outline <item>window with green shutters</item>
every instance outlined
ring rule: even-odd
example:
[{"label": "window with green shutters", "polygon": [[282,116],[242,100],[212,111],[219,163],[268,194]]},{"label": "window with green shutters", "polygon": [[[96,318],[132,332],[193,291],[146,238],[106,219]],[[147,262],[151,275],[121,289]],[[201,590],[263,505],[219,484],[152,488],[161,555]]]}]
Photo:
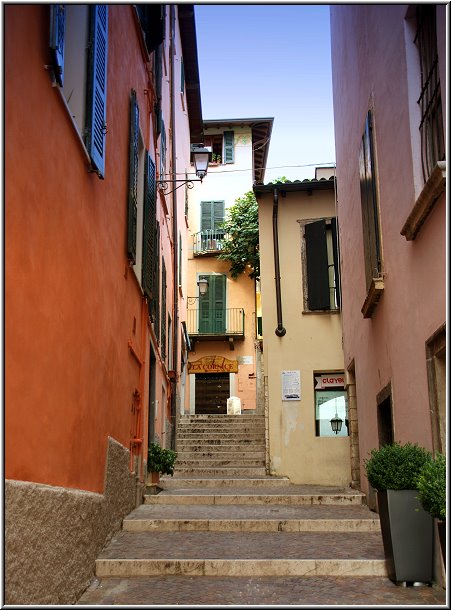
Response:
[{"label": "window with green shutters", "polygon": [[229,163],[234,163],[234,131],[224,131],[224,163],[228,164]]},{"label": "window with green shutters", "polygon": [[166,322],[167,324],[166,295],[167,286],[166,279],[166,268],[164,258],[162,260],[162,281],[161,304],[161,355],[164,361],[166,359],[167,351],[167,343]]},{"label": "window with green shutters", "polygon": [[156,234],[156,241],[154,263],[154,292],[151,304],[151,316],[154,322],[154,330],[157,342],[160,342],[160,254],[160,226],[157,221]]},{"label": "window with green shutters", "polygon": [[66,5],[50,5],[50,45],[55,82],[62,90],[73,120],[85,145],[91,161],[91,168],[101,179],[105,177],[106,139],[107,65],[108,51],[108,5],[90,5],[68,4]]},{"label": "window with green shutters", "polygon": [[142,269],[142,284],[143,292],[150,301],[154,293],[155,287],[155,256],[157,256],[156,247],[156,185],[155,164],[147,151],[145,159],[144,207],[143,230],[143,246]]},{"label": "window with green shutters", "polygon": [[338,248],[337,242],[338,236],[336,218],[306,222],[304,226],[305,255],[304,260],[304,273],[306,277],[304,284],[305,289],[304,300],[304,306],[306,311],[315,311],[336,310],[340,308],[340,282]]},{"label": "window with green shutters", "polygon": [[146,3],[141,3],[134,5],[137,13],[147,51],[150,54],[163,42],[165,34],[165,6],[160,4]]},{"label": "window with green shutters", "polygon": [[362,136],[359,155],[359,165],[361,200],[362,222],[364,249],[366,284],[367,291],[371,288],[373,278],[377,278],[381,276],[382,272],[382,259],[380,235],[378,202],[376,180],[375,155],[373,132],[373,118],[371,110],[367,114],[364,132]]},{"label": "window with green shutters", "polygon": [[211,240],[220,240],[224,235],[224,231],[220,227],[224,221],[225,209],[225,201],[201,201],[201,234],[200,238],[201,242],[200,247],[202,249],[210,249],[211,245]]},{"label": "window with green shutters", "polygon": [[129,179],[128,202],[128,219],[127,242],[127,255],[132,264],[136,264],[137,226],[138,204],[138,189],[139,135],[139,109],[136,98],[136,92],[132,89],[130,97],[130,125],[129,148]]},{"label": "window with green shutters", "polygon": [[199,333],[210,334],[221,334],[226,332],[226,276],[222,274],[217,274],[203,275],[199,275],[199,279],[207,279],[209,284],[207,294],[199,296]]}]

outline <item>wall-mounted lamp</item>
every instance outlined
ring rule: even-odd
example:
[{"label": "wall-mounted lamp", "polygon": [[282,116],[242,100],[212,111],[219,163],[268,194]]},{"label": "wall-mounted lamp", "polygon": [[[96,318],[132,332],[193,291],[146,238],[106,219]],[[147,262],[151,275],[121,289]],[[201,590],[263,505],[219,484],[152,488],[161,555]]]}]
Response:
[{"label": "wall-mounted lamp", "polygon": [[340,417],[339,419],[337,412],[336,411],[335,417],[333,417],[330,421],[332,429],[332,431],[336,434],[338,434],[341,430],[343,421]]},{"label": "wall-mounted lamp", "polygon": [[[207,173],[209,160],[211,160],[212,152],[209,148],[205,148],[202,144],[191,144],[191,152],[197,179],[171,180],[173,179],[165,180],[157,180],[157,185],[161,190],[167,194],[171,193],[185,184],[186,184],[187,188],[193,189],[195,180],[201,182]],[[168,193],[167,190],[171,184],[178,182],[183,184],[181,184]]]},{"label": "wall-mounted lamp", "polygon": [[207,278],[201,278],[197,283],[197,284],[199,288],[199,292],[200,296],[204,296],[208,291],[208,289],[209,283]]}]

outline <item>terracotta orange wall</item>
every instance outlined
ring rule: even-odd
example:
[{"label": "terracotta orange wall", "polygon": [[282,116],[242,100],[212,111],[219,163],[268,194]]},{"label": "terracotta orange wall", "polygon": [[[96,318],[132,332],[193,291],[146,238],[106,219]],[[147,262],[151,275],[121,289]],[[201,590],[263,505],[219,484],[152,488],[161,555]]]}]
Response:
[{"label": "terracotta orange wall", "polygon": [[[109,6],[109,29],[106,164],[105,181],[87,171],[87,161],[65,108],[44,67],[48,62],[49,5],[5,6],[5,372],[5,477],[97,491],[103,491],[105,456],[108,435],[128,447],[133,425],[131,409],[133,391],[140,386],[139,363],[129,354],[129,339],[148,363],[149,334],[143,343],[141,333],[141,292],[131,269],[126,273],[126,212],[128,173],[129,107],[130,88],[136,88],[141,111],[141,126],[149,147],[151,141],[145,89],[147,80],[130,4]],[[145,378],[143,402],[146,407],[148,382]]]}]

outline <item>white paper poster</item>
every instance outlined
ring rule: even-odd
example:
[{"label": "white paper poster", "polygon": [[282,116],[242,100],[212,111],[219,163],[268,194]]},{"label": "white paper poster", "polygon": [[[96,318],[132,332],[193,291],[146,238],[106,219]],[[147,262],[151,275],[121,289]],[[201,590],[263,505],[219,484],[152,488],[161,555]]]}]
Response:
[{"label": "white paper poster", "polygon": [[295,370],[291,371],[282,371],[282,401],[287,401],[300,400],[301,396],[300,374],[300,370]]}]

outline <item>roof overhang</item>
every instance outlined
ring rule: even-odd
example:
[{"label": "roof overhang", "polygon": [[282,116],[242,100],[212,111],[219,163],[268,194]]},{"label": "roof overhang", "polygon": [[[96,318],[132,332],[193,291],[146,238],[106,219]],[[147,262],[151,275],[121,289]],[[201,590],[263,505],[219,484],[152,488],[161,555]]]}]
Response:
[{"label": "roof overhang", "polygon": [[314,179],[311,180],[307,179],[300,181],[279,182],[266,184],[254,184],[253,189],[255,195],[258,196],[265,193],[272,193],[276,188],[283,197],[286,193],[293,192],[297,192],[319,190],[334,189],[335,185],[335,177],[328,178],[330,179],[322,178],[318,180]]},{"label": "roof overhang", "polygon": [[191,143],[203,143],[204,141],[200,86],[195,19],[193,4],[178,4],[178,15],[181,40],[185,75],[185,83]]},{"label": "roof overhang", "polygon": [[205,128],[214,127],[227,127],[231,129],[235,126],[250,126],[252,134],[253,166],[253,182],[263,182],[265,173],[274,118],[272,117],[257,118],[220,119],[212,120],[205,120],[203,124]]}]

